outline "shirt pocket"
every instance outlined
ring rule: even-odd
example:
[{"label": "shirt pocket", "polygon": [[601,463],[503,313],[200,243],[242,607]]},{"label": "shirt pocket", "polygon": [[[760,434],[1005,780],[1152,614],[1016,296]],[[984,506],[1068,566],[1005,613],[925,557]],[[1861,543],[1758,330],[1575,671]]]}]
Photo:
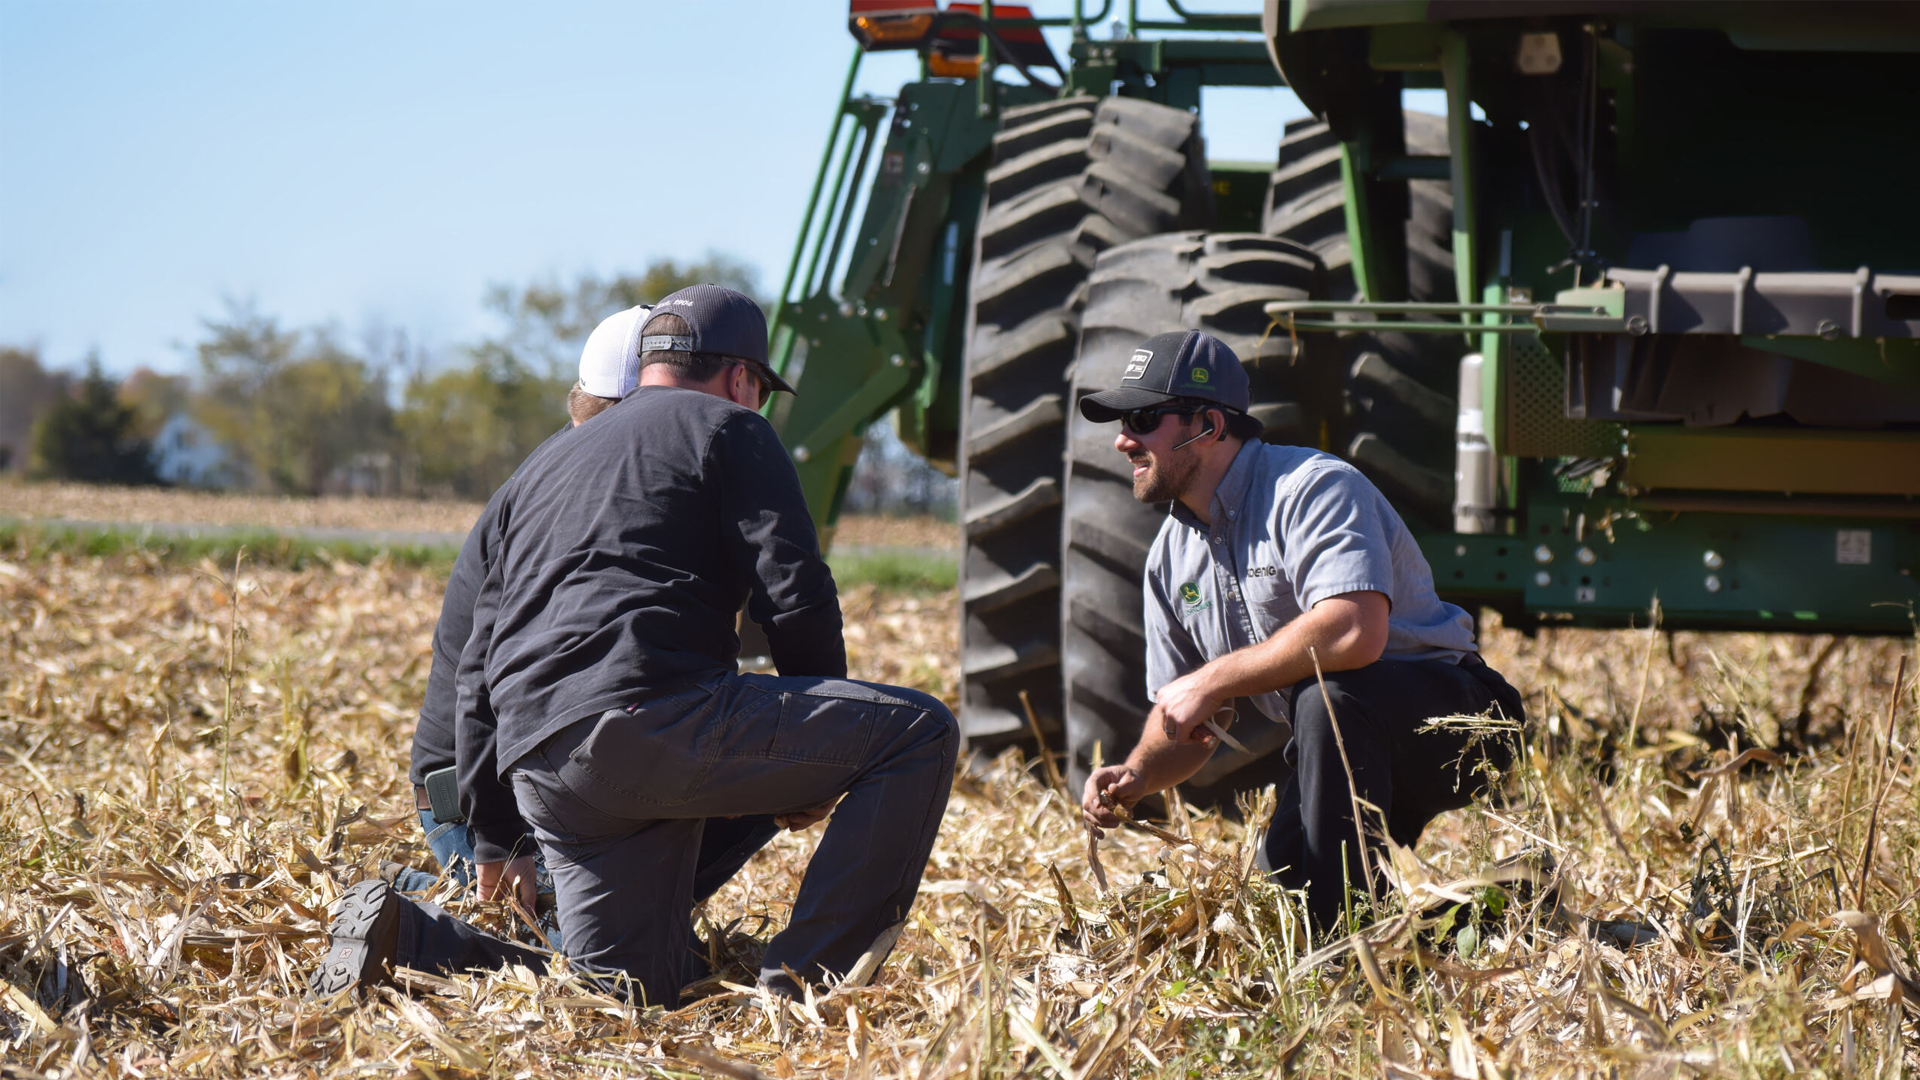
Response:
[{"label": "shirt pocket", "polygon": [[1288,616],[1298,612],[1293,590],[1281,561],[1279,545],[1267,539],[1261,539],[1245,552],[1241,584],[1249,606],[1267,612]]}]

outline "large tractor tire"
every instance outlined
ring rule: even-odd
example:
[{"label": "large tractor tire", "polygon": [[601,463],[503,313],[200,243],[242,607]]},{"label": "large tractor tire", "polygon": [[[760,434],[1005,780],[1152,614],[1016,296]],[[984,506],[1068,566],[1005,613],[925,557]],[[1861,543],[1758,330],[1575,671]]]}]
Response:
[{"label": "large tractor tire", "polygon": [[[1142,585],[1148,548],[1170,509],[1166,504],[1141,504],[1133,496],[1130,465],[1114,447],[1115,424],[1092,424],[1077,413],[1078,398],[1116,385],[1132,352],[1147,338],[1171,329],[1200,328],[1231,346],[1250,376],[1254,415],[1264,423],[1267,440],[1315,446],[1322,416],[1339,407],[1337,369],[1296,355],[1296,344],[1285,332],[1269,333],[1266,302],[1308,299],[1323,288],[1321,265],[1313,252],[1298,244],[1257,234],[1179,233],[1150,237],[1111,248],[1097,258],[1089,284],[1073,381],[1064,538],[1062,628],[1067,737],[1072,788],[1077,791],[1091,767],[1096,745],[1105,763],[1120,761],[1136,742],[1147,711]],[[1286,770],[1279,756],[1289,729],[1262,719],[1247,703],[1239,703],[1242,722],[1233,731],[1250,753],[1223,749],[1187,786],[1190,797],[1232,805],[1226,794],[1284,778]]]},{"label": "large tractor tire", "polygon": [[1059,561],[1067,382],[1079,331],[1079,311],[1088,274],[1099,252],[1138,237],[1205,222],[1212,212],[1210,183],[1194,114],[1137,99],[1079,97],[1008,109],[996,137],[976,242],[963,388],[960,508],[963,537],[961,568],[962,725],[972,747],[989,753],[1026,736],[1029,727],[1019,694],[1026,690],[1044,727],[1058,731],[1060,710],[1059,635]]},{"label": "large tractor tire", "polygon": [[[1346,400],[1336,446],[1406,513],[1435,527],[1450,527],[1458,360],[1465,350],[1459,336],[1355,333],[1341,335]],[[1308,119],[1288,123],[1269,191],[1264,232],[1313,248],[1327,268],[1326,290],[1318,299],[1359,300],[1345,220],[1345,189],[1341,178],[1340,146],[1325,122]],[[1456,296],[1451,249],[1452,197],[1446,181],[1417,180],[1409,183],[1409,217],[1406,225],[1408,300],[1449,302]],[[1445,118],[1408,111],[1405,115],[1407,152],[1424,156],[1448,153]]]}]

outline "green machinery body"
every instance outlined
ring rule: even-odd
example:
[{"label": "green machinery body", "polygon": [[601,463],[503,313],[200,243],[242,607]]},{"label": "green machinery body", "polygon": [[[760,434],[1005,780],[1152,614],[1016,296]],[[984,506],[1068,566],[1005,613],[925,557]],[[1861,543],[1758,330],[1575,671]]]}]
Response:
[{"label": "green machinery body", "polygon": [[[1050,20],[978,14],[990,31],[1070,25],[1075,36],[1057,86],[996,80],[993,33],[981,34],[975,78],[922,77],[890,101],[851,97],[852,70],[772,327],[774,361],[803,392],[772,414],[829,538],[866,425],[892,412],[902,439],[943,469],[955,469],[974,233],[999,111],[1070,93],[1135,96],[1197,111],[1203,85],[1289,85],[1339,139],[1358,303],[1271,304],[1276,332],[1315,336],[1375,329],[1454,336],[1480,357],[1480,418],[1469,427],[1492,453],[1486,499],[1456,515],[1455,528],[1415,526],[1443,594],[1500,611],[1510,625],[1644,626],[1656,599],[1666,627],[1911,633],[1920,584],[1920,260],[1920,9],[1908,4],[1513,3],[1429,0],[1269,0],[1263,16],[1193,14],[1154,24],[1126,3],[1124,37],[1094,40],[1115,4],[1088,11]],[[1407,180],[1451,182],[1456,302],[1409,304],[1404,270]],[[1215,228],[1255,231],[1270,166],[1212,163]],[[1401,90],[1444,89],[1449,107],[1446,156],[1407,153]]]}]

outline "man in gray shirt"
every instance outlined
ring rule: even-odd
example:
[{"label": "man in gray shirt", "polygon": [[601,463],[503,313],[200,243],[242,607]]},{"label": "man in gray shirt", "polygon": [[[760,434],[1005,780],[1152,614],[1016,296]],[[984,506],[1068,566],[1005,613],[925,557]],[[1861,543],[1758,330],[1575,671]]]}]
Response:
[{"label": "man in gray shirt", "polygon": [[[1232,722],[1232,700],[1248,697],[1269,722],[1293,724],[1285,757],[1295,771],[1268,827],[1260,863],[1287,887],[1305,889],[1310,917],[1320,931],[1336,929],[1351,889],[1368,894],[1352,809],[1354,794],[1364,803],[1368,848],[1378,850],[1380,826],[1399,844],[1411,846],[1438,812],[1466,805],[1485,783],[1486,765],[1504,769],[1511,751],[1503,742],[1475,742],[1462,732],[1423,729],[1431,717],[1496,713],[1518,722],[1523,714],[1519,694],[1478,658],[1469,614],[1437,598],[1430,568],[1403,522],[1378,490],[1350,465],[1322,451],[1260,443],[1261,425],[1249,416],[1249,381],[1233,351],[1204,332],[1180,331],[1153,337],[1134,353],[1117,387],[1081,399],[1081,415],[1095,423],[1121,422],[1114,448],[1131,462],[1136,499],[1173,505],[1147,557],[1144,604],[1148,697],[1156,703],[1127,762],[1094,770],[1085,786],[1082,810],[1095,828],[1118,825],[1115,811],[1192,777],[1218,748],[1213,726]],[[1315,660],[1326,681],[1324,696],[1316,681]]]}]

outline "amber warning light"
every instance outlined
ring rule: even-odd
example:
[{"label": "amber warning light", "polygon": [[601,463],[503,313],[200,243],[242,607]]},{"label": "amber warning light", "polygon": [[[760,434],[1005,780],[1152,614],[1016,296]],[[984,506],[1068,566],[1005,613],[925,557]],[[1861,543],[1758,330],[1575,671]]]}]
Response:
[{"label": "amber warning light", "polygon": [[917,3],[912,0],[850,0],[849,28],[865,50],[877,51],[919,48],[931,37],[938,11],[937,0],[925,0]]},{"label": "amber warning light", "polygon": [[936,0],[850,0],[849,28],[865,51],[916,50],[927,56],[929,74],[938,77],[973,78],[980,74],[980,39],[984,28],[994,42],[994,51],[999,62],[1013,64],[1024,73],[1027,65],[1046,67],[1064,73],[1025,5],[997,4],[991,30],[983,19],[981,3],[955,0],[942,12]]}]

